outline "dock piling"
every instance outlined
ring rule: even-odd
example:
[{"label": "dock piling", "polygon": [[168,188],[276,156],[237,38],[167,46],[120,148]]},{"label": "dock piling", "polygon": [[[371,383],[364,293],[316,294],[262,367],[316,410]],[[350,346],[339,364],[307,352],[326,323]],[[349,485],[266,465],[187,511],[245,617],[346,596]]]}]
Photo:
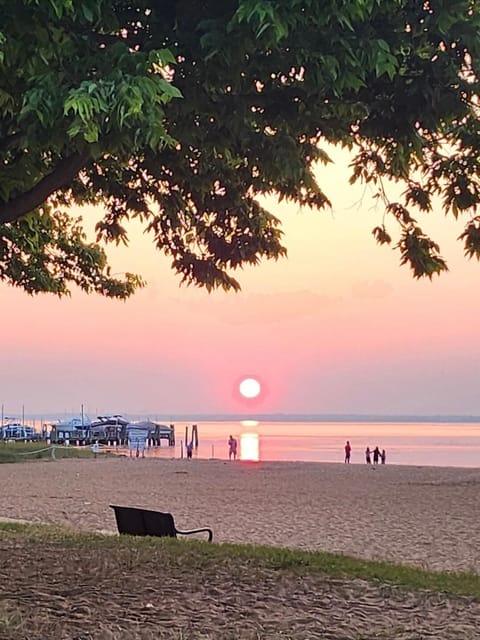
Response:
[{"label": "dock piling", "polygon": [[196,450],[198,447],[199,442],[198,435],[198,429],[197,424],[193,424],[192,427],[192,441],[194,442],[194,446]]}]

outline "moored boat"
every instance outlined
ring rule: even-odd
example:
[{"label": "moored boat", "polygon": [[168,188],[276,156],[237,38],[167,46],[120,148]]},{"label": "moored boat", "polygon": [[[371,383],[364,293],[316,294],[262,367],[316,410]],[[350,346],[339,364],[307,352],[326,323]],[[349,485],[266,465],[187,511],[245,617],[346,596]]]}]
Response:
[{"label": "moored boat", "polygon": [[26,440],[37,440],[41,439],[41,434],[36,431],[33,427],[27,426],[20,423],[10,423],[1,427],[0,428],[0,439],[5,440],[25,441]]}]

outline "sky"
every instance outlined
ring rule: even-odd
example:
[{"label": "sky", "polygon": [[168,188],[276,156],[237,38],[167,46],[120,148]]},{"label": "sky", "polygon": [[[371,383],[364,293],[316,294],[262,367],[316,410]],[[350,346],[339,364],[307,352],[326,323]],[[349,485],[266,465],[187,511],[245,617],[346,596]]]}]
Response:
[{"label": "sky", "polygon": [[[142,273],[149,285],[125,303],[74,292],[70,299],[46,295],[31,297],[19,289],[0,284],[3,329],[1,336],[0,398],[6,416],[79,414],[82,406],[89,417],[109,413],[160,415],[165,416],[240,413],[250,417],[258,413],[422,415],[480,415],[480,263],[464,259],[462,244],[456,239],[464,227],[441,211],[418,218],[422,227],[438,241],[451,271],[433,279],[416,281],[393,249],[377,245],[370,231],[382,221],[383,211],[363,186],[348,186],[348,155],[337,149],[329,149],[335,163],[319,170],[320,179],[332,202],[332,208],[321,211],[300,210],[298,206],[265,199],[268,208],[282,220],[288,258],[264,263],[235,273],[242,287],[241,293],[212,292],[183,285],[148,237],[133,227],[130,247],[111,250],[112,270]],[[254,377],[261,383],[262,391],[256,399],[242,398],[237,387],[244,377]]]}]

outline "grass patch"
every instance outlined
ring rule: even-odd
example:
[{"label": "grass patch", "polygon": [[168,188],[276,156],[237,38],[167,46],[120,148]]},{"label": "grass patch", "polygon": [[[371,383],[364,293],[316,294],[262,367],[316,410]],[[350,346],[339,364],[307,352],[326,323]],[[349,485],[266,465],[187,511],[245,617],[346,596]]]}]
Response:
[{"label": "grass patch", "polygon": [[5,463],[22,462],[41,459],[53,459],[52,448],[54,451],[54,459],[71,458],[89,458],[93,457],[93,453],[89,447],[79,448],[71,446],[67,447],[54,446],[48,445],[44,442],[7,442],[3,441],[0,445],[0,464]]},{"label": "grass patch", "polygon": [[5,631],[14,629],[18,627],[21,621],[21,618],[19,614],[15,612],[5,611],[0,608],[0,631],[5,629]]},{"label": "grass patch", "polygon": [[24,539],[55,543],[60,548],[94,549],[112,554],[130,553],[139,558],[150,558],[155,555],[160,566],[163,561],[185,564],[193,572],[223,564],[232,568],[236,566],[253,573],[260,568],[284,571],[299,575],[318,573],[334,577],[368,580],[402,587],[412,590],[425,590],[459,596],[468,596],[480,600],[480,575],[475,573],[432,572],[413,567],[384,562],[368,561],[338,554],[314,552],[265,546],[229,544],[213,544],[201,541],[164,538],[117,536],[73,532],[62,528],[46,525],[30,525],[0,522],[0,536],[16,536]]}]

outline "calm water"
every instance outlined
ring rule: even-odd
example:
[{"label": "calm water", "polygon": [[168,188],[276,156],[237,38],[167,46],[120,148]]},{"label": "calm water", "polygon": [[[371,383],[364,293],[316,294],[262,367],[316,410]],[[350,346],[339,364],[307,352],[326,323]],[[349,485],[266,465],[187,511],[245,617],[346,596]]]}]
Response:
[{"label": "calm water", "polygon": [[[228,458],[228,438],[231,433],[239,441],[241,458],[280,461],[343,462],[345,441],[349,440],[352,447],[351,463],[365,464],[364,453],[366,446],[384,448],[387,454],[387,464],[469,467],[480,467],[480,423],[334,423],[268,422],[253,424],[237,422],[198,422],[199,446],[193,457],[202,458]],[[148,452],[148,456],[179,457],[185,453],[185,425],[176,422],[176,449],[169,449],[166,445]]]}]

